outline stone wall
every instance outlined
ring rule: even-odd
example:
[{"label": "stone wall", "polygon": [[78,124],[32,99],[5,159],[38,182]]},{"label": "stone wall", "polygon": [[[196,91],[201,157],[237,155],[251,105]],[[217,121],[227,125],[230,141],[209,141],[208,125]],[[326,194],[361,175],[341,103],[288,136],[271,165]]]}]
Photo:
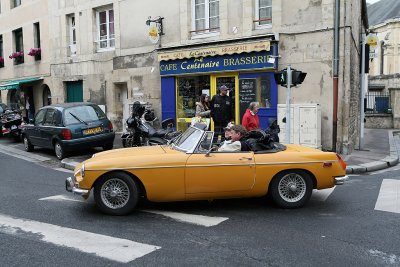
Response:
[{"label": "stone wall", "polygon": [[367,128],[385,129],[389,129],[393,128],[393,119],[391,114],[366,114],[365,117],[365,122],[364,127]]}]

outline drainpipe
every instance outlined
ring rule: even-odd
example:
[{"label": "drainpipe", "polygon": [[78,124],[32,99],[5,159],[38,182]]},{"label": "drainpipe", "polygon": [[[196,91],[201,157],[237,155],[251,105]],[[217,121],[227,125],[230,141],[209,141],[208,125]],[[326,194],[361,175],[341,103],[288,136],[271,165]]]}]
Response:
[{"label": "drainpipe", "polygon": [[338,99],[338,85],[339,63],[339,35],[340,13],[340,0],[335,0],[335,9],[334,32],[334,50],[333,73],[333,120],[332,143],[332,150],[336,153],[337,137],[337,121]]}]

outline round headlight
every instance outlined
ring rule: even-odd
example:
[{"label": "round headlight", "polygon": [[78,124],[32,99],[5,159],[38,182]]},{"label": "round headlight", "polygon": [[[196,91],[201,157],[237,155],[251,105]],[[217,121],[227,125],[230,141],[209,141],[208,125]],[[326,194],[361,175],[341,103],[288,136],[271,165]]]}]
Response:
[{"label": "round headlight", "polygon": [[85,164],[82,164],[80,172],[81,172],[81,176],[84,177],[85,175]]}]

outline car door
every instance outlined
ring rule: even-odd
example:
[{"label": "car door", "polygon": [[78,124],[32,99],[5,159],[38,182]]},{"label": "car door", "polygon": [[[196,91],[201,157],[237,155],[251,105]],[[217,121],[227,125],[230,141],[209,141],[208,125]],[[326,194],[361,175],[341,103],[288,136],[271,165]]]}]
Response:
[{"label": "car door", "polygon": [[40,110],[39,110],[35,117],[33,125],[31,127],[30,126],[27,134],[29,139],[33,146],[34,145],[39,146],[43,146],[43,141],[41,135],[41,128],[43,125],[47,109],[42,109]]},{"label": "car door", "polygon": [[200,194],[210,196],[231,196],[240,195],[240,192],[251,190],[255,182],[255,166],[254,153],[250,151],[224,153],[222,152],[217,152],[207,153],[206,151],[202,151],[200,143],[199,149],[189,157],[186,164],[185,179],[185,191],[188,199]]},{"label": "car door", "polygon": [[53,108],[48,108],[44,118],[43,125],[40,129],[42,142],[44,147],[52,148],[53,147],[52,142],[53,135],[55,134],[56,130],[55,121],[55,117],[57,110]]}]

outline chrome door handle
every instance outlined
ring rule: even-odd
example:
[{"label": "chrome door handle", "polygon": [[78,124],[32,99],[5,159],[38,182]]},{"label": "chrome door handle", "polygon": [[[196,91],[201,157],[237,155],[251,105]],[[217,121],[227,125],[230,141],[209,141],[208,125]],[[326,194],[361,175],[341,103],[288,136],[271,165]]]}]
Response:
[{"label": "chrome door handle", "polygon": [[252,158],[250,157],[243,157],[238,160],[252,160]]}]

